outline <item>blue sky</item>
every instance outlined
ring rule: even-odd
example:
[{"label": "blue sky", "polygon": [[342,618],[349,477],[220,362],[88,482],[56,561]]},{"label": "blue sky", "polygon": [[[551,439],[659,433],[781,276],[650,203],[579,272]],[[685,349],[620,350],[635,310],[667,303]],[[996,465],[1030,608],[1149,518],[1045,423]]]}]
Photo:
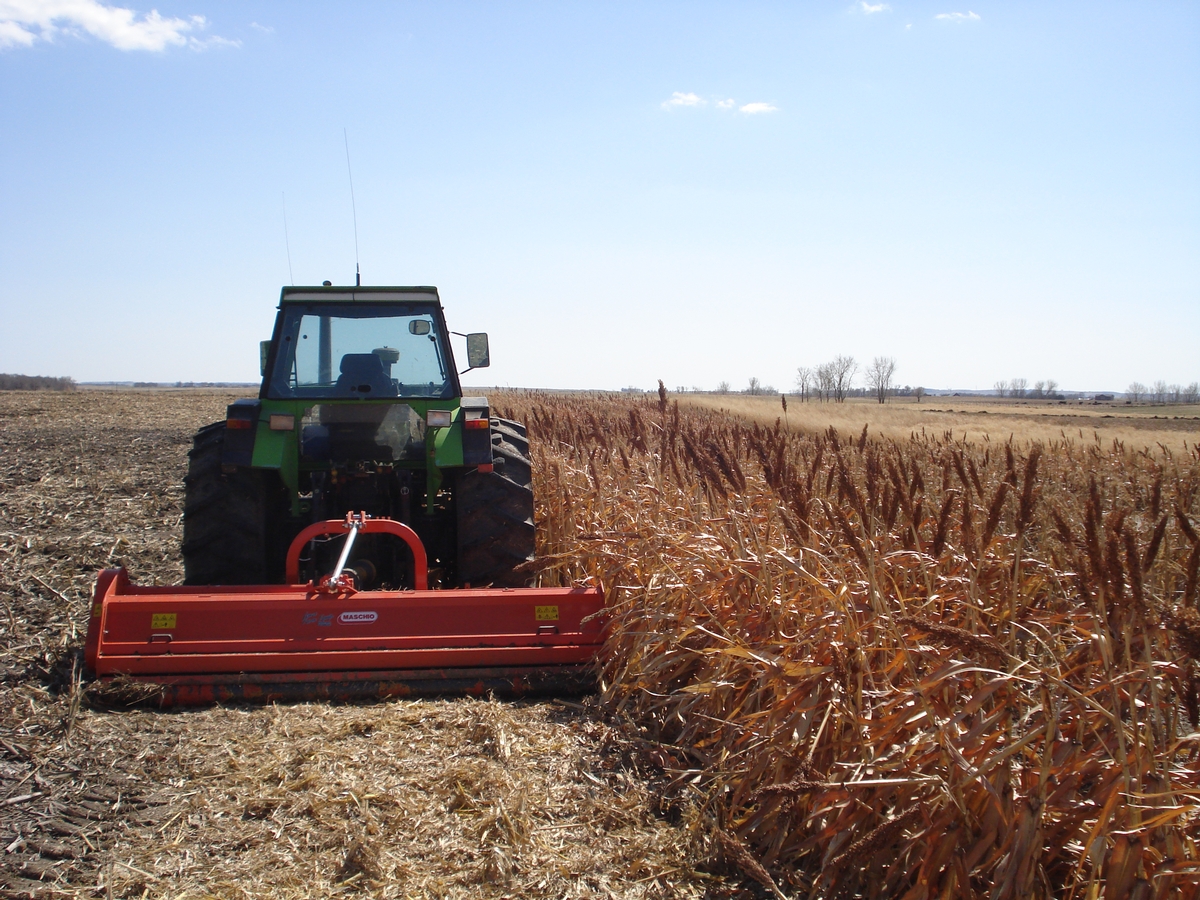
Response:
[{"label": "blue sky", "polygon": [[1200,380],[1200,4],[921,2],[861,3],[228,3],[200,0],[128,6],[91,0],[0,0],[0,371],[102,380],[256,380],[258,339],[268,337],[281,284],[354,283],[355,244],[343,129],[350,139],[363,283],[438,285],[452,329],[489,331],[494,365],[481,381],[513,386],[598,388],[745,385],[749,377],[790,388],[797,368],[842,355],[895,357],[901,384],[985,389],[1001,378],[1054,379],[1066,390],[1122,390],[1130,382]]}]

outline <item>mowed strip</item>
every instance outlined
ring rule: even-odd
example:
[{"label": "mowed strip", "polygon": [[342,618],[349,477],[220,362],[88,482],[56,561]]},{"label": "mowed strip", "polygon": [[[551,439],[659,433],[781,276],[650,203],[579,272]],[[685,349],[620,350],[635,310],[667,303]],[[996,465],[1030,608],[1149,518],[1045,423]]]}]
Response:
[{"label": "mowed strip", "polygon": [[692,845],[688,820],[665,821],[658,796],[627,766],[628,745],[593,715],[563,704],[497,704],[477,700],[209,709],[180,714],[89,709],[86,687],[75,682],[97,570],[122,563],[144,584],[180,584],[179,546],[186,456],[195,428],[221,418],[233,394],[198,391],[0,392],[0,592],[6,603],[0,625],[0,826],[6,855],[0,882],[10,892],[129,896],[313,896],[345,891],[388,897],[593,896],[697,897],[717,880],[694,869],[705,851]]}]

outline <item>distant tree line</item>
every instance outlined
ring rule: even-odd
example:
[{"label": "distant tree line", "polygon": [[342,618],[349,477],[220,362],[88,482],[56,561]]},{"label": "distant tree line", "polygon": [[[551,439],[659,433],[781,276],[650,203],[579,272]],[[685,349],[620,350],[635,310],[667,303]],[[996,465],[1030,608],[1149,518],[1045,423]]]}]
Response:
[{"label": "distant tree line", "polygon": [[[872,398],[883,404],[892,396],[915,396],[919,403],[927,393],[924,387],[898,386],[895,382],[896,360],[891,357],[876,357],[863,373],[865,383],[859,387],[854,386],[859,364],[852,356],[839,355],[831,361],[812,367],[798,367],[795,385],[795,396],[803,402],[811,400],[840,403],[849,398]],[[1200,403],[1200,383],[1196,382],[1183,386],[1159,380],[1149,387],[1139,382],[1130,383],[1125,396],[1133,402],[1192,404]],[[1031,384],[1024,377],[994,382],[994,392],[1000,398],[1060,401],[1067,398],[1059,389],[1059,383],[1053,379],[1038,380]],[[772,395],[778,393],[773,386],[765,385],[755,376],[740,393],[752,395]],[[726,394],[733,392],[728,381],[721,381],[716,388],[717,393]],[[1104,399],[1112,399],[1112,395],[1097,395]]]},{"label": "distant tree line", "polygon": [[1010,381],[999,380],[993,385],[997,395],[1002,398],[1009,397],[1015,399],[1043,399],[1058,400],[1065,399],[1059,391],[1058,381],[1052,379],[1036,381],[1031,387],[1026,378],[1015,378]]},{"label": "distant tree line", "polygon": [[65,377],[32,376],[16,374],[0,374],[0,390],[43,390],[66,391],[75,390],[77,385],[73,378]]},{"label": "distant tree line", "polygon": [[1135,403],[1144,401],[1159,404],[1176,403],[1194,404],[1200,401],[1200,383],[1194,381],[1185,387],[1177,384],[1170,385],[1159,379],[1151,387],[1136,381],[1129,385],[1126,392],[1128,399]]},{"label": "distant tree line", "polygon": [[[179,388],[225,388],[256,387],[258,383],[236,382],[188,382],[178,381],[174,383],[174,387]],[[133,386],[138,387],[164,387],[169,385],[167,383],[149,382],[138,382]]]},{"label": "distant tree line", "polygon": [[745,393],[756,396],[761,395],[772,395],[778,393],[775,387],[762,384],[757,377],[750,377]]},{"label": "distant tree line", "polygon": [[[1134,403],[1147,402],[1160,404],[1175,403],[1195,404],[1200,401],[1200,383],[1194,382],[1186,386],[1171,384],[1158,380],[1151,387],[1136,381],[1129,385],[1126,391],[1126,397]],[[1052,379],[1036,381],[1031,386],[1025,378],[1015,378],[1009,381],[997,381],[994,386],[996,394],[1002,398],[1042,400],[1062,400],[1067,398],[1060,392],[1058,382]]]},{"label": "distant tree line", "polygon": [[[897,394],[897,388],[894,382],[897,361],[891,357],[876,357],[864,372],[865,384],[862,388],[854,388],[854,378],[858,371],[858,364],[852,356],[839,355],[831,361],[812,367],[798,366],[796,380],[796,392],[803,403],[813,399],[823,402],[843,402],[850,396],[869,396],[884,404],[888,398]],[[918,389],[918,399],[924,394],[923,389]]]},{"label": "distant tree line", "polygon": [[[771,395],[779,393],[774,386],[764,384],[756,377],[751,377],[746,388],[739,392],[754,396]],[[716,392],[720,394],[727,394],[733,392],[728,381],[721,381],[716,388]],[[692,390],[699,390],[697,387]]]},{"label": "distant tree line", "polygon": [[[858,363],[852,356],[839,355],[831,361],[812,367],[798,367],[794,395],[803,402],[811,400],[840,403],[851,397],[871,397],[882,403],[894,396],[916,396],[919,401],[925,394],[925,388],[898,387],[895,383],[896,360],[890,357],[876,357],[864,373],[865,383],[863,387],[855,387],[855,377],[858,372]],[[774,395],[779,393],[774,386],[764,384],[756,377],[751,377],[746,388],[739,392],[750,395]],[[727,394],[732,392],[729,381],[721,381],[716,388],[716,393]]]}]

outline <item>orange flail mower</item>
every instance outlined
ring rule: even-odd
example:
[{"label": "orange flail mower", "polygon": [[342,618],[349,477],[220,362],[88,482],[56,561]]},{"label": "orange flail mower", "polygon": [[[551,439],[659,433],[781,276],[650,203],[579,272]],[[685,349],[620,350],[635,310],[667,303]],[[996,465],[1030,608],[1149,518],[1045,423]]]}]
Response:
[{"label": "orange flail mower", "polygon": [[[314,524],[297,536],[288,553],[288,580],[295,580],[300,553],[310,540],[339,532],[346,533],[341,559],[333,573],[308,584],[184,587],[144,587],[131,584],[124,568],[104,570],[96,587],[85,652],[87,669],[99,679],[125,677],[162,686],[161,705],[191,705],[221,702],[496,693],[500,697],[576,693],[589,689],[594,679],[589,668],[602,640],[603,593],[597,588],[470,588],[427,590],[424,568],[425,554],[418,537],[402,523],[360,515]],[[362,591],[342,568],[359,534],[388,533],[405,540],[418,564],[417,587],[412,590]]]}]

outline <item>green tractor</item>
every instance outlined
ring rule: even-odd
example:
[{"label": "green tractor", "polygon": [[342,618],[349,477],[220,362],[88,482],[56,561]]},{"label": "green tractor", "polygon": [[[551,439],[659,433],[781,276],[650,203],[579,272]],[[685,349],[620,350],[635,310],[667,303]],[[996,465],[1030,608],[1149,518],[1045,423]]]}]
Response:
[{"label": "green tractor", "polygon": [[[317,287],[284,287],[272,339],[261,343],[262,385],[257,399],[240,399],[228,406],[226,420],[203,427],[195,436],[186,479],[183,552],[186,585],[239,585],[283,583],[289,544],[308,524],[359,513],[401,521],[417,533],[428,555],[430,587],[523,587],[530,583],[527,564],[534,556],[533,499],[528,437],[522,424],[493,417],[486,397],[463,397],[438,292],[434,287]],[[413,554],[403,541],[381,534],[360,537],[345,568],[361,590],[400,590],[414,586]],[[316,579],[333,568],[344,540],[340,538],[310,541],[301,557],[301,580]],[[465,334],[469,370],[490,365],[487,334]]]}]

